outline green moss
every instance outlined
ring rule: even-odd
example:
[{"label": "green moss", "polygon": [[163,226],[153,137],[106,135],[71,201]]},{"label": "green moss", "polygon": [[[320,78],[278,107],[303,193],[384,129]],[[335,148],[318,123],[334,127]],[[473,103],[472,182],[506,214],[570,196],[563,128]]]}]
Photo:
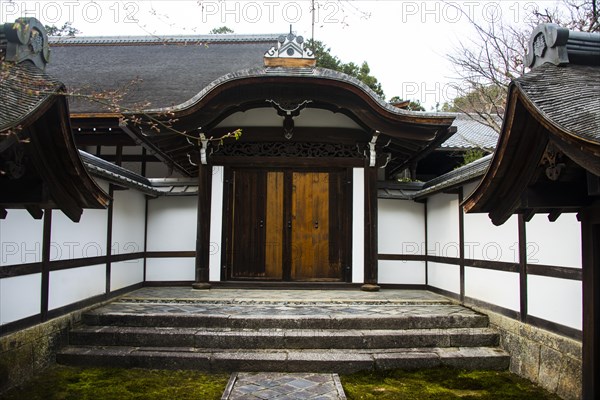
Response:
[{"label": "green moss", "polygon": [[448,400],[452,399],[473,400],[490,400],[494,399],[511,400],[554,400],[559,398],[526,380],[508,372],[488,371],[469,371],[447,368],[432,369],[412,371],[396,370],[377,372],[362,372],[341,377],[342,384],[349,400],[368,400],[372,399],[385,400]]},{"label": "green moss", "polygon": [[89,400],[93,399],[114,400],[141,400],[176,399],[181,400],[220,399],[229,378],[228,375],[213,375],[192,371],[167,371],[112,368],[81,368],[57,366],[50,369],[31,382],[24,386],[10,391],[0,396],[1,400],[15,400],[19,399],[40,400]]}]

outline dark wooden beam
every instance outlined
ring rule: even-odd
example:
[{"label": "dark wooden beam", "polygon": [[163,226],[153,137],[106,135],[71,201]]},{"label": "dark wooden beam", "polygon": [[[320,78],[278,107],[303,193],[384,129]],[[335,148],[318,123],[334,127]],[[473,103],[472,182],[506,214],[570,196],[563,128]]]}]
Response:
[{"label": "dark wooden beam", "polygon": [[90,132],[75,132],[74,135],[75,143],[79,146],[116,146],[120,145],[125,146],[137,146],[136,142],[126,134],[122,132],[110,132],[106,133]]},{"label": "dark wooden beam", "polygon": [[293,164],[296,167],[329,167],[333,168],[338,167],[342,168],[351,167],[360,167],[364,166],[364,158],[329,158],[325,157],[321,158],[301,157],[235,157],[214,155],[210,157],[211,162],[215,165],[235,166],[254,167],[288,167]]},{"label": "dark wooden beam", "polygon": [[[143,155],[123,154],[121,158],[122,162],[162,162],[158,158],[152,155]],[[111,162],[116,162],[117,156],[115,155],[103,155],[99,157],[106,161]]]},{"label": "dark wooden beam", "polygon": [[559,218],[563,211],[564,210],[560,209],[558,210],[552,211],[548,216],[548,218],[550,222],[554,222]]},{"label": "dark wooden beam", "polygon": [[377,222],[378,216],[377,179],[377,168],[366,166],[364,170],[365,182],[365,226],[364,255],[364,284],[361,288],[366,291],[378,291],[380,287],[378,285],[378,226]]},{"label": "dark wooden beam", "polygon": [[587,194],[587,188],[578,184],[565,184],[558,183],[547,185],[530,187],[525,190],[521,198],[521,207],[532,209],[578,209],[586,206],[591,203],[591,199]]},{"label": "dark wooden beam", "polygon": [[46,209],[44,213],[42,245],[41,274],[41,299],[40,312],[42,323],[48,319],[49,297],[49,285],[50,265],[50,261],[52,222],[52,209]]},{"label": "dark wooden beam", "polygon": [[600,242],[600,205],[596,205],[581,212],[578,216],[581,222],[582,232],[582,252],[583,274],[582,284],[583,298],[583,316],[582,363],[583,399],[595,399],[598,395],[598,368],[600,364],[600,345],[596,339],[600,331]]},{"label": "dark wooden beam", "polygon": [[465,231],[464,214],[463,209],[461,205],[464,199],[463,187],[462,186],[458,188],[458,207],[459,235],[459,273],[460,295],[460,301],[464,304],[465,292]]},{"label": "dark wooden beam", "polygon": [[210,289],[209,265],[210,241],[211,198],[212,170],[212,166],[200,164],[198,176],[198,190],[197,223],[196,253],[195,264],[195,282],[192,287],[195,289]]},{"label": "dark wooden beam", "polygon": [[38,179],[28,179],[22,178],[14,180],[4,179],[2,182],[2,190],[0,190],[0,204],[28,204],[26,203],[39,204],[49,201],[43,188],[43,182]]},{"label": "dark wooden beam", "polygon": [[528,313],[527,282],[527,274],[528,270],[527,259],[526,225],[525,216],[519,214],[518,219],[518,229],[519,251],[519,282],[520,304],[520,318],[522,322],[526,321]]},{"label": "dark wooden beam", "polygon": [[38,220],[42,219],[44,213],[42,209],[38,206],[34,205],[28,205],[25,207],[28,212],[34,219]]}]

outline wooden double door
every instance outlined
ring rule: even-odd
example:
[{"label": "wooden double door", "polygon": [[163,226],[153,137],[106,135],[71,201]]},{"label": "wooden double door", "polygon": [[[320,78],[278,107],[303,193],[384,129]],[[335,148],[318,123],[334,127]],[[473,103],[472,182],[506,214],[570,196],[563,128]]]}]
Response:
[{"label": "wooden double door", "polygon": [[345,279],[348,260],[350,215],[349,210],[349,183],[346,170],[325,171],[268,170],[258,169],[232,169],[228,175],[229,186],[227,247],[226,254],[227,278],[237,280],[253,279],[260,280],[306,281],[341,281]]}]

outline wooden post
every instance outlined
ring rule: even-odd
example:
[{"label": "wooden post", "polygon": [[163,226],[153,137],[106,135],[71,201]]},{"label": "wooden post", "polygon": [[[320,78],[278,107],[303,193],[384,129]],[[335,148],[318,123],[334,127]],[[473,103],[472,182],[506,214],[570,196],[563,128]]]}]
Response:
[{"label": "wooden post", "polygon": [[600,347],[596,340],[596,336],[599,332],[598,327],[600,320],[600,309],[598,305],[600,301],[600,206],[595,206],[580,213],[579,217],[582,229],[582,257],[583,277],[582,281],[583,301],[582,379],[582,399],[594,399],[598,395],[597,384],[598,365],[600,361]]},{"label": "wooden post", "polygon": [[211,200],[212,172],[212,166],[199,164],[198,184],[197,232],[196,247],[195,270],[195,283],[191,286],[195,289],[203,290],[212,288],[209,282],[209,263],[210,241]]},{"label": "wooden post", "polygon": [[377,168],[373,167],[365,166],[365,224],[364,261],[364,283],[361,289],[365,291],[379,291],[380,287],[378,284],[378,226],[377,222],[378,218],[377,189]]}]

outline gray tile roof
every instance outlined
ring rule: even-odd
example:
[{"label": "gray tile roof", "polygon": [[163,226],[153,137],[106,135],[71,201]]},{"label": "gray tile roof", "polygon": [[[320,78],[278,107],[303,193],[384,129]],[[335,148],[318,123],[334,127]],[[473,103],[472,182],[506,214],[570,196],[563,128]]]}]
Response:
[{"label": "gray tile roof", "polygon": [[419,200],[440,192],[454,188],[479,178],[483,176],[489,166],[493,156],[490,154],[471,163],[421,184],[409,183],[410,184],[392,182],[383,185],[378,190],[378,198],[387,199],[412,200]]},{"label": "gray tile roof", "polygon": [[[51,43],[52,61],[47,68],[47,72],[62,81],[68,88],[101,91],[116,90],[136,81],[124,97],[123,105],[129,107],[149,102],[149,108],[160,108],[183,103],[193,97],[211,82],[223,75],[238,70],[262,65],[264,53],[272,46],[276,44],[278,35],[205,35],[165,38],[143,37],[130,37],[78,38],[60,41],[55,40]],[[107,111],[107,107],[81,99],[75,99],[70,102],[72,112],[96,112]]]},{"label": "gray tile roof", "polygon": [[97,177],[127,188],[136,189],[143,193],[154,197],[163,196],[189,196],[198,194],[197,180],[175,178],[153,179],[149,179],[119,166],[92,155],[84,151],[79,150],[79,154],[85,166],[89,173]]},{"label": "gray tile roof", "polygon": [[0,62],[0,103],[1,107],[0,118],[0,132],[22,125],[24,121],[47,103],[53,101],[54,95],[62,89],[63,85],[30,62],[25,62],[17,64],[10,62]]},{"label": "gray tile roof", "polygon": [[491,150],[495,149],[499,136],[497,132],[489,126],[477,121],[476,118],[462,113],[457,113],[453,125],[457,128],[457,132],[441,145],[441,148],[452,150],[461,150],[473,148],[477,148]]},{"label": "gray tile roof", "polygon": [[526,96],[533,106],[546,119],[570,135],[595,143],[600,145],[600,68],[596,66],[577,65],[571,64],[565,67],[557,66],[547,63],[533,69],[528,73],[513,82]]}]

